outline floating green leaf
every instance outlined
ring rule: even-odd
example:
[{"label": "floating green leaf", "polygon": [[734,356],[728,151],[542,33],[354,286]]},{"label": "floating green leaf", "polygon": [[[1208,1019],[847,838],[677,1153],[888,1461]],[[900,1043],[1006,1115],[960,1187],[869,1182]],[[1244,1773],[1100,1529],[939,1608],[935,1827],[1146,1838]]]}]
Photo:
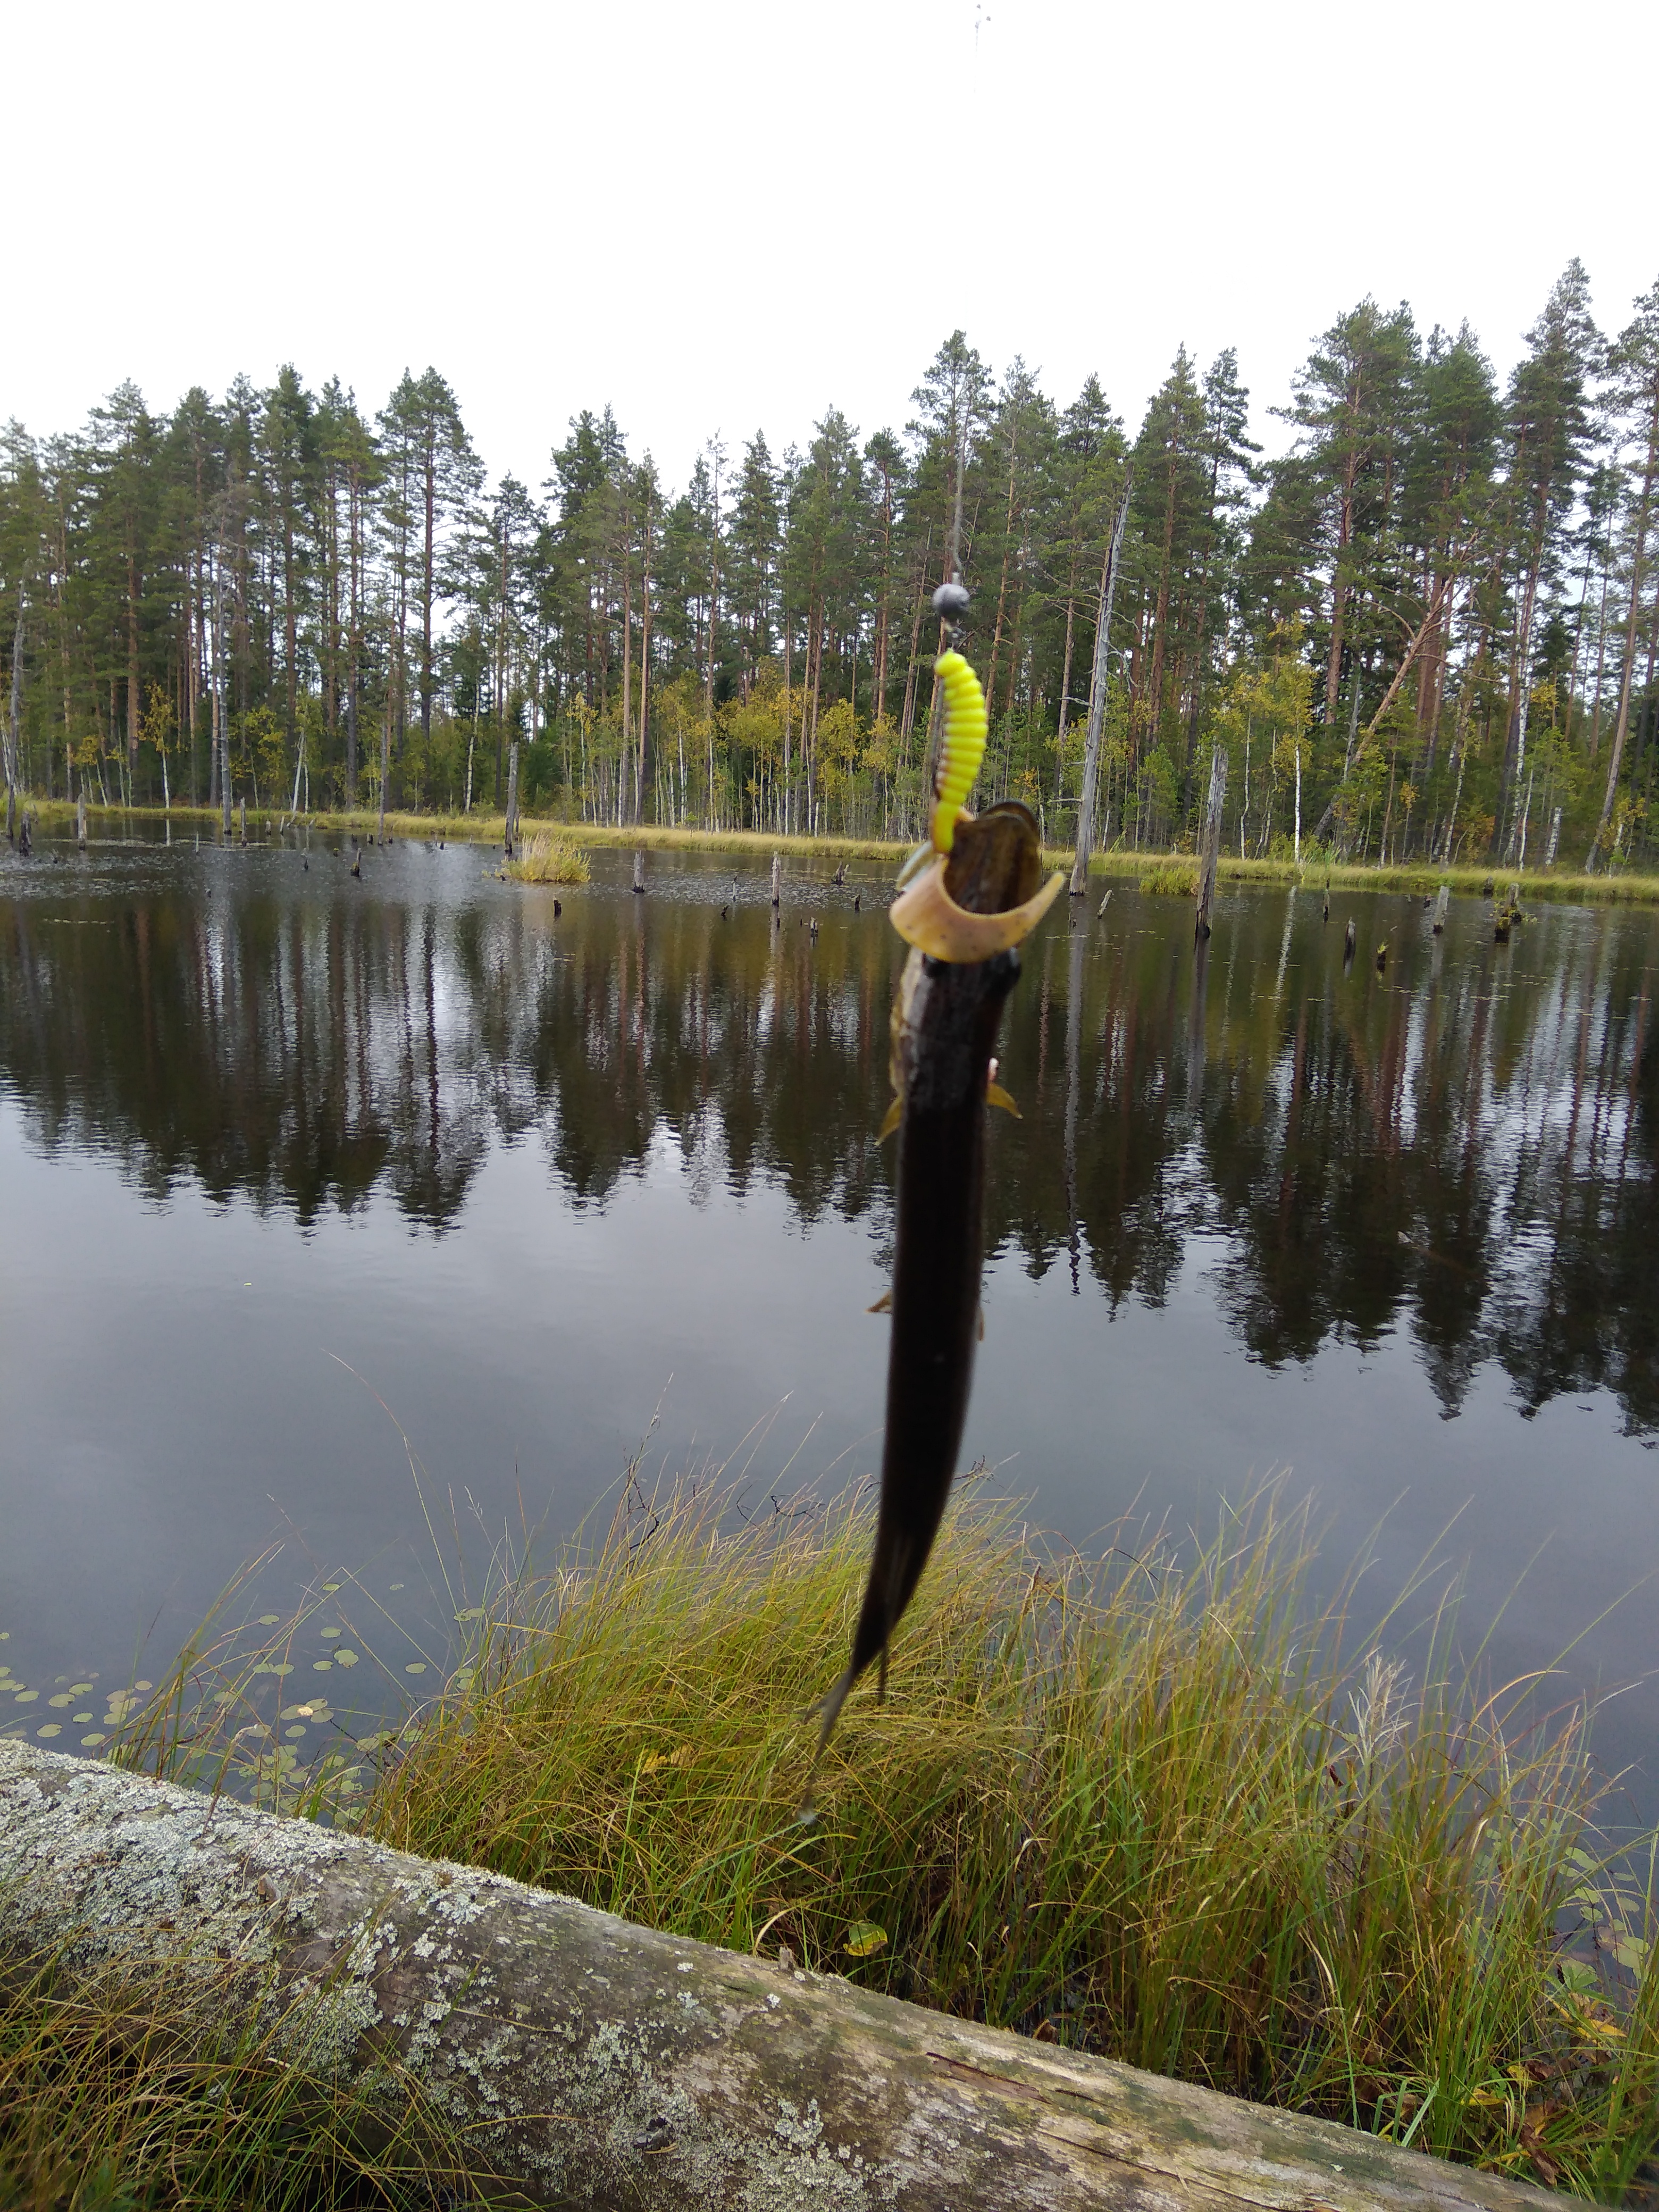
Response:
[{"label": "floating green leaf", "polygon": [[337,1663],[342,1666],[349,1667],[358,1663],[359,1656],[356,1650],[349,1648],[342,1648],[334,1654]]}]

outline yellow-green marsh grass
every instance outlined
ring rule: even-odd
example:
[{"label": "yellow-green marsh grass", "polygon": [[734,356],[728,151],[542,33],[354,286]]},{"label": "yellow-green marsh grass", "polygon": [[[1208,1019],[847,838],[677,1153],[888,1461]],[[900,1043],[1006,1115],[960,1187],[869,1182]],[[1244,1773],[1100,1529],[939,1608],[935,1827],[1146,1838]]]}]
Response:
[{"label": "yellow-green marsh grass", "polygon": [[573,836],[559,830],[537,831],[523,841],[519,854],[506,863],[506,872],[514,879],[532,884],[568,885],[586,884],[590,878],[590,864]]},{"label": "yellow-green marsh grass", "polygon": [[1139,889],[1145,894],[1194,897],[1198,890],[1199,871],[1196,864],[1179,859],[1161,860],[1139,878]]},{"label": "yellow-green marsh grass", "polygon": [[[959,1503],[894,1646],[886,1705],[855,1696],[817,1783],[816,1821],[799,1820],[816,1731],[809,1710],[843,1663],[871,1535],[864,1511],[783,1513],[733,1526],[729,1498],[668,1490],[491,1608],[460,1679],[401,1738],[368,1799],[364,1828],[396,1847],[479,1863],[653,1925],[744,1949],[763,1945],[932,2005],[1592,2194],[1620,2186],[1654,2138],[1659,2063],[1659,1974],[1643,1943],[1650,1899],[1603,1864],[1581,1714],[1535,1715],[1527,1690],[1486,1698],[1451,1664],[1452,1616],[1441,1608],[1419,1631],[1430,1658],[1417,1687],[1365,1641],[1349,1662],[1340,1607],[1310,1606],[1306,1531],[1267,1494],[1195,1559],[1158,1540],[1097,1560],[1050,1552],[971,1490]],[[1595,1924],[1619,1924],[1632,1972],[1569,1936],[1586,1904]]]},{"label": "yellow-green marsh grass", "polygon": [[[894,1648],[887,1703],[861,1686],[817,1783],[817,1820],[799,1820],[817,1728],[810,1710],[842,1664],[869,1553],[870,1516],[855,1506],[775,1510],[746,1522],[718,1482],[641,1492],[630,1480],[625,1506],[599,1540],[574,1542],[544,1574],[508,1559],[479,1604],[451,1565],[442,1582],[458,1643],[440,1693],[397,1728],[351,1740],[307,1681],[314,1601],[252,1645],[209,1628],[123,1727],[121,1761],[356,1827],[397,1847],[487,1865],[653,1925],[745,1949],[763,1945],[919,2001],[1592,2196],[1616,2192],[1659,2133],[1659,2002],[1650,1863],[1607,1845],[1581,1713],[1534,1683],[1490,1696],[1454,1663],[1455,1618],[1417,1592],[1357,1641],[1344,1600],[1312,1603],[1306,1525],[1266,1492],[1205,1550],[1125,1534],[1097,1559],[1048,1547],[974,1483],[964,1486]],[[395,1697],[401,1656],[377,1661],[367,1620],[344,1631]],[[1411,1644],[1416,1684],[1384,1652]],[[300,1755],[286,1738],[306,1706]]]},{"label": "yellow-green marsh grass", "polygon": [[[1565,866],[1522,871],[1475,860],[1443,867],[1420,859],[1389,866],[1334,861],[1315,850],[1298,862],[1287,855],[1248,859],[1222,852],[1217,870],[1221,881],[1243,886],[1294,884],[1304,889],[1429,894],[1444,880],[1457,896],[1488,896],[1487,884],[1521,882],[1523,907],[1529,899],[1589,903],[1659,903],[1659,872],[1622,866],[1591,873]],[[653,824],[620,825],[526,814],[520,827],[530,834],[544,825],[574,836],[583,847],[702,851],[747,855],[763,865],[775,850],[787,858],[861,859],[897,866],[912,848],[909,842],[871,837],[782,836],[764,831]],[[386,815],[386,833],[398,840],[447,839],[501,845],[506,823],[501,811],[422,813],[399,810]],[[377,831],[380,817],[374,810],[320,810],[295,817],[263,805],[247,816],[250,842],[281,830],[290,836],[301,829],[323,836]],[[1090,872],[1117,878],[1141,878],[1190,860],[1191,855],[1116,846],[1091,858]],[[168,817],[158,805],[129,808],[88,806],[88,822],[94,837],[121,837],[138,821],[155,827]],[[74,834],[75,808],[62,800],[29,800],[41,835],[59,839]],[[220,810],[174,804],[170,815],[176,834],[219,835]],[[1044,847],[1044,865],[1071,866],[1072,848]]]}]

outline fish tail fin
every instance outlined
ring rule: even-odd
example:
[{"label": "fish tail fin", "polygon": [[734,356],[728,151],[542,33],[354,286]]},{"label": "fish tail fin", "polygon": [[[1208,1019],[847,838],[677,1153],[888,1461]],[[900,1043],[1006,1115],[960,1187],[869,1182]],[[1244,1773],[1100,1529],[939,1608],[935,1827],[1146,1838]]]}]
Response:
[{"label": "fish tail fin", "polygon": [[822,1701],[819,1708],[823,1716],[817,1744],[815,1749],[797,1819],[803,1825],[811,1825],[817,1819],[816,1788],[819,1767],[844,1703],[855,1679],[855,1669],[850,1664]]}]

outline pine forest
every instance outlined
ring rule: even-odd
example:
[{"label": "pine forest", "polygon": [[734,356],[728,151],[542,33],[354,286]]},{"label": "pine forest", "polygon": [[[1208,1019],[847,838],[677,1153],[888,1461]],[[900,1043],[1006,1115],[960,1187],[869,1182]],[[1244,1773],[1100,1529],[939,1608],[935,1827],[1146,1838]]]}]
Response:
[{"label": "pine forest", "polygon": [[1180,349],[1138,426],[1125,422],[1095,377],[1062,404],[1018,357],[998,374],[957,331],[941,347],[892,426],[867,432],[831,406],[801,448],[708,440],[683,489],[668,485],[605,407],[574,417],[538,486],[489,476],[442,375],[407,374],[377,413],[334,380],[313,392],[287,367],[267,390],[240,378],[220,402],[195,388],[166,416],[124,384],[71,434],[5,430],[0,463],[0,711],[9,804],[246,806],[286,816],[337,808],[501,813],[510,781],[524,810],[580,821],[908,840],[921,821],[938,628],[929,602],[955,551],[974,597],[969,649],[987,691],[993,731],[981,796],[1024,799],[1055,847],[1074,842],[1091,704],[1098,739],[1095,842],[1158,850],[1190,846],[1222,750],[1225,849],[1243,856],[1614,867],[1652,862],[1659,641],[1659,284],[1616,335],[1597,329],[1577,261],[1555,283],[1505,380],[1467,325],[1452,336],[1367,298],[1335,319],[1294,377],[1280,427],[1267,440],[1231,349],[1206,365]]}]

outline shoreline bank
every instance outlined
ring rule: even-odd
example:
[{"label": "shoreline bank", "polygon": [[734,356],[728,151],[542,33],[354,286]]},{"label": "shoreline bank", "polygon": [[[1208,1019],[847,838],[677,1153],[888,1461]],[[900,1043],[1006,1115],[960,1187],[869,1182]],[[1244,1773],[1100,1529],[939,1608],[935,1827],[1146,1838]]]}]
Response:
[{"label": "shoreline bank", "polygon": [[[1455,896],[1494,897],[1518,884],[1522,899],[1562,903],[1659,905],[1659,872],[1586,874],[1581,871],[1409,861],[1385,867],[1284,858],[1243,858],[1222,854],[1218,864],[1218,880],[1236,887],[1293,886],[1306,891],[1379,892],[1430,896],[1443,882]],[[856,837],[782,836],[763,831],[592,823],[550,814],[520,816],[520,836],[556,830],[590,848],[746,854],[764,862],[775,852],[788,859],[860,860],[900,864],[913,848],[902,842]],[[387,812],[386,832],[395,841],[434,838],[500,847],[505,831],[504,816],[476,812],[462,816]],[[250,847],[307,830],[313,835],[370,837],[378,831],[380,816],[371,810],[289,815],[262,810],[248,818]],[[1133,883],[1175,865],[1194,864],[1189,851],[1118,848],[1092,855],[1089,876],[1106,885]],[[222,834],[218,808],[175,806],[171,809],[88,807],[88,827],[138,823]],[[75,834],[76,809],[64,801],[34,801],[31,805],[39,833],[59,842]],[[1070,868],[1071,848],[1044,848],[1045,865]]]}]

